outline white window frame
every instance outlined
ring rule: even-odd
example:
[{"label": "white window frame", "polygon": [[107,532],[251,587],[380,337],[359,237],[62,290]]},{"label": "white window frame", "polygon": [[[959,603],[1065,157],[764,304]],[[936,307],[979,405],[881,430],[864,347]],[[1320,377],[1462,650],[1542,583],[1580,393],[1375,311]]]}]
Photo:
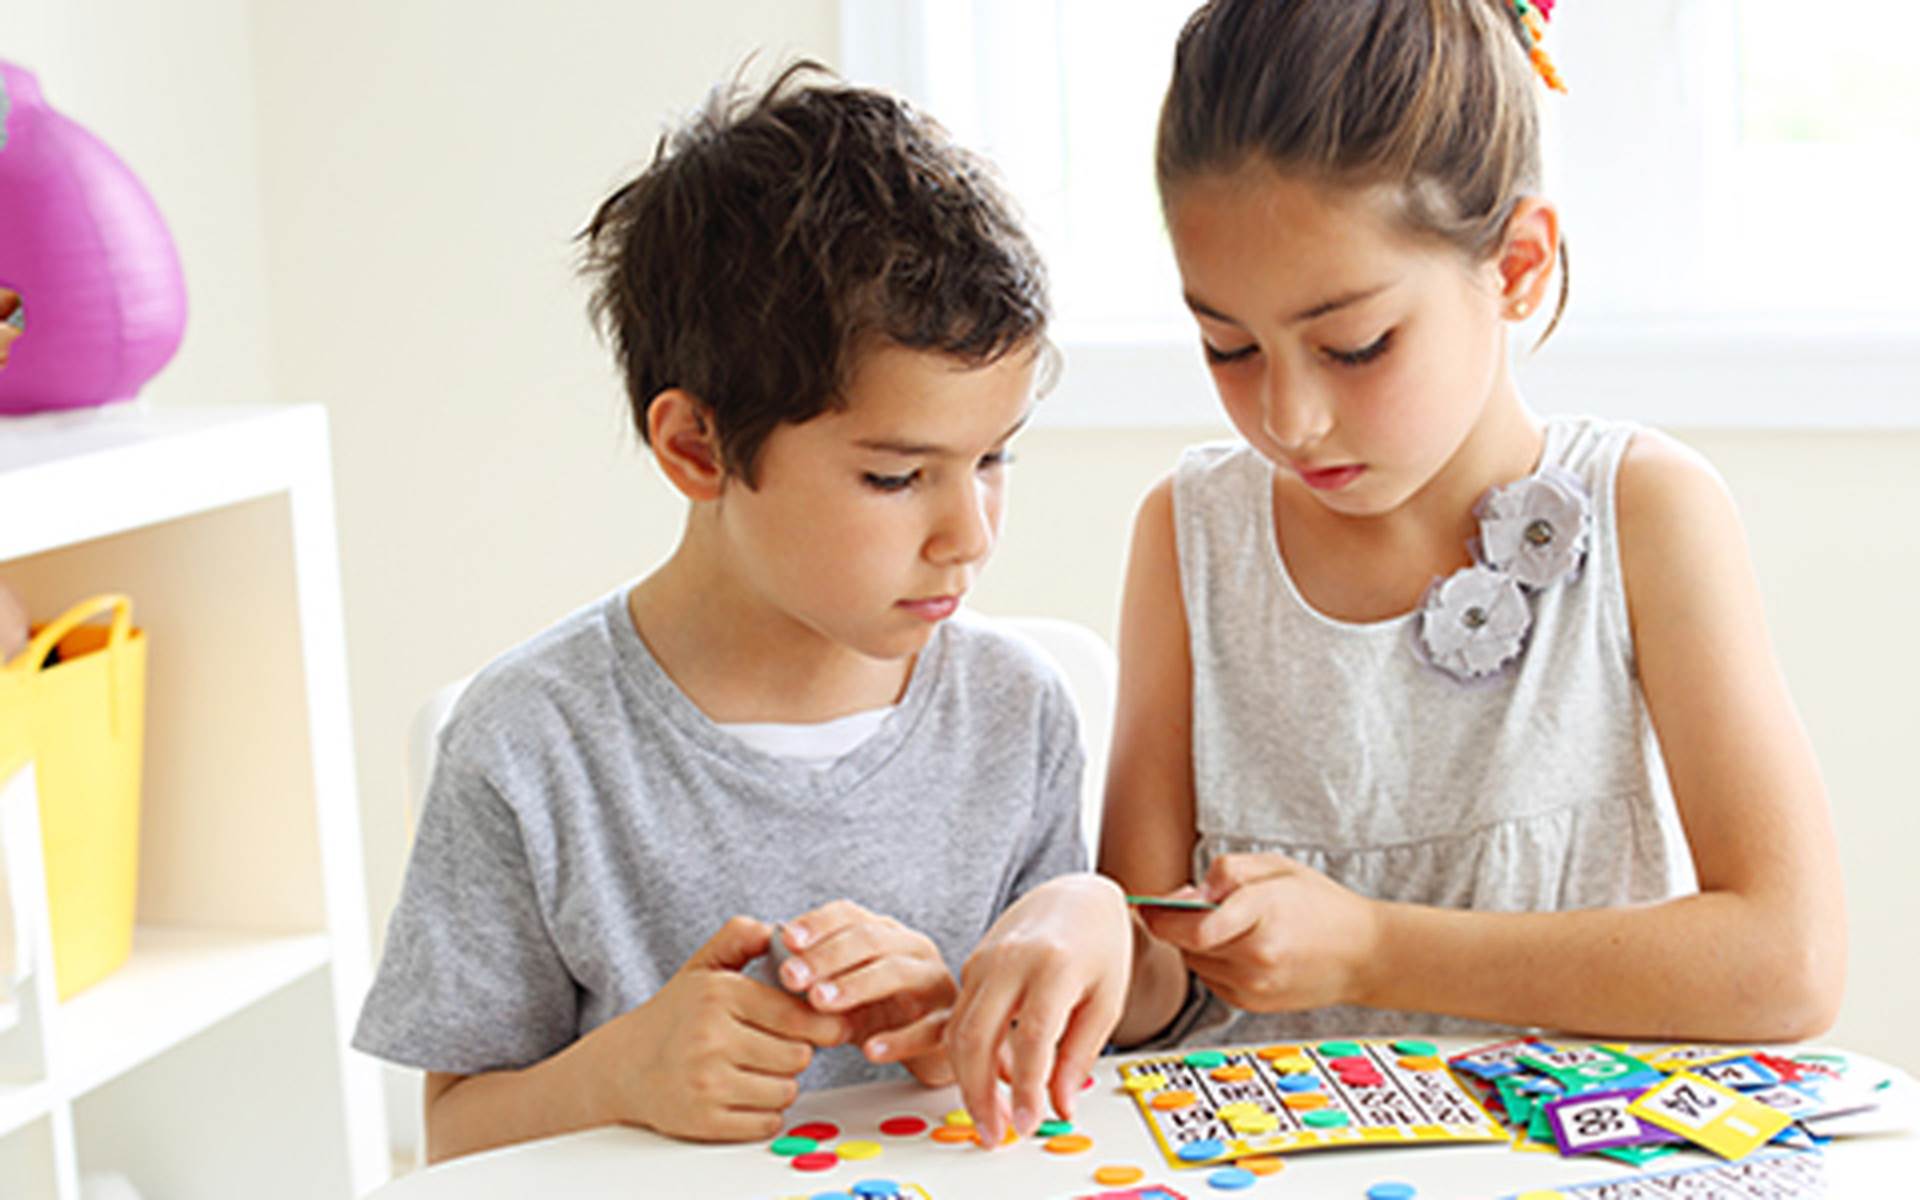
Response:
[{"label": "white window frame", "polygon": [[[1514,331],[1516,369],[1523,391],[1542,412],[1586,412],[1676,427],[1809,430],[1920,429],[1920,319],[1765,316],[1687,312],[1664,289],[1702,278],[1717,232],[1704,217],[1640,222],[1647,233],[1613,249],[1638,261],[1614,278],[1647,278],[1647,292],[1614,301],[1582,291],[1580,220],[1587,211],[1612,219],[1633,209],[1636,181],[1650,170],[1694,178],[1703,194],[1732,116],[1723,106],[1734,91],[1712,73],[1729,69],[1715,44],[1734,30],[1733,0],[1588,0],[1557,7],[1551,48],[1576,89],[1609,88],[1607,103],[1548,108],[1547,165],[1550,195],[1563,179],[1577,200],[1567,207],[1575,302],[1567,321],[1538,355],[1528,352],[1543,317]],[[1068,363],[1059,387],[1038,410],[1036,424],[1053,427],[1162,428],[1220,425],[1222,417],[1193,335],[1187,332],[1066,327],[1058,333]],[[841,64],[850,79],[890,87],[920,101],[964,137],[994,120],[995,82],[950,48],[972,44],[974,15],[992,10],[996,0],[841,0]],[[1020,12],[1033,14],[1032,35],[1010,40],[1023,70],[1045,71],[1054,51],[1046,3],[1025,0]],[[1060,152],[1058,125],[1029,115],[1012,153],[1043,156]],[[1581,147],[1579,163],[1560,153],[1565,142]],[[1611,170],[1615,163],[1633,163],[1632,173]]]}]

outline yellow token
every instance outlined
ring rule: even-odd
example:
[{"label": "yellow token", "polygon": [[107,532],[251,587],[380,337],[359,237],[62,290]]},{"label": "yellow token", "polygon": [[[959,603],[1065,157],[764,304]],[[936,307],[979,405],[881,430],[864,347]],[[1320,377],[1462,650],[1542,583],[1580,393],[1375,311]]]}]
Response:
[{"label": "yellow token", "polygon": [[855,1161],[871,1159],[879,1156],[883,1148],[878,1143],[862,1140],[842,1142],[835,1151],[842,1160]]},{"label": "yellow token", "polygon": [[1168,1082],[1166,1075],[1156,1072],[1130,1074],[1123,1082],[1122,1087],[1130,1092],[1154,1091],[1165,1087]]},{"label": "yellow token", "polygon": [[1299,1074],[1312,1072],[1312,1063],[1304,1057],[1295,1056],[1290,1058],[1284,1057],[1270,1060],[1271,1068],[1280,1074]]},{"label": "yellow token", "polygon": [[1262,1156],[1238,1160],[1236,1165],[1259,1177],[1275,1174],[1281,1171],[1285,1165],[1283,1160],[1277,1157]]},{"label": "yellow token", "polygon": [[1043,1144],[1046,1151],[1056,1154],[1070,1154],[1081,1153],[1091,1149],[1094,1143],[1090,1137],[1080,1134],[1062,1134],[1050,1138]]},{"label": "yellow token", "polygon": [[1435,1071],[1444,1069],[1445,1065],[1444,1061],[1436,1057],[1428,1056],[1405,1056],[1398,1059],[1399,1065],[1408,1069],[1424,1071]]},{"label": "yellow token", "polygon": [[1149,1103],[1155,1110],[1168,1111],[1187,1107],[1196,1103],[1196,1098],[1192,1092],[1183,1090],[1172,1090],[1156,1094]]},{"label": "yellow token", "polygon": [[1143,1169],[1137,1166],[1116,1164],[1100,1166],[1093,1173],[1094,1182],[1106,1185],[1124,1185],[1134,1183],[1143,1178],[1145,1173]]},{"label": "yellow token", "polygon": [[945,1115],[944,1121],[946,1125],[964,1128],[970,1128],[974,1126],[974,1121],[970,1114],[964,1109],[955,1109]]},{"label": "yellow token", "polygon": [[1254,1135],[1271,1132],[1279,1127],[1279,1119],[1270,1113],[1260,1112],[1231,1118],[1228,1123],[1235,1132],[1245,1135]]},{"label": "yellow token", "polygon": [[1224,1082],[1238,1082],[1252,1079],[1254,1075],[1253,1069],[1243,1064],[1234,1064],[1217,1067],[1209,1073],[1214,1080]]},{"label": "yellow token", "polygon": [[1216,1113],[1220,1118],[1229,1120],[1238,1115],[1253,1113],[1258,1113],[1263,1111],[1258,1104],[1250,1101],[1236,1101],[1220,1106]]}]

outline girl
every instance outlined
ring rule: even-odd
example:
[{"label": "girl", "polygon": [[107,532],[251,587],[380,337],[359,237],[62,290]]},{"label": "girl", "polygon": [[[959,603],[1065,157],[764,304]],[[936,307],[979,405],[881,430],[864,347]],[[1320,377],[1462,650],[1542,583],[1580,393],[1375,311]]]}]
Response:
[{"label": "girl", "polygon": [[[1821,778],[1771,651],[1738,517],[1712,468],[1667,436],[1621,423],[1532,413],[1508,369],[1507,330],[1567,283],[1557,210],[1541,196],[1535,91],[1552,67],[1531,51],[1540,26],[1521,0],[1214,0],[1182,32],[1158,133],[1156,177],[1189,308],[1237,443],[1194,447],[1145,499],[1136,522],[1120,628],[1121,675],[1099,875],[1071,877],[1036,890],[1004,914],[968,962],[948,1039],[966,1102],[992,1146],[1006,1123],[993,1076],[1009,1075],[1013,1125],[1030,1133],[1047,1097],[1062,1115],[1104,1042],[1241,1042],[1400,1030],[1534,1026],[1620,1036],[1790,1040],[1827,1028],[1841,999],[1845,932],[1837,858]],[[1126,910],[1122,892],[1191,896],[1218,903],[1213,911]]]}]

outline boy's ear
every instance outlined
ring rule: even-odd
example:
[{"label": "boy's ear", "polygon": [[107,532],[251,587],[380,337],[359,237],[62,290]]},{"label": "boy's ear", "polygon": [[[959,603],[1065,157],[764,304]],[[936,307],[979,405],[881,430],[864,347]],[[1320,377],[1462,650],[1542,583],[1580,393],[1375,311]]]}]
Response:
[{"label": "boy's ear", "polygon": [[1503,315],[1511,319],[1524,319],[1540,307],[1559,256],[1559,222],[1557,210],[1547,201],[1532,196],[1520,200],[1508,222],[1495,262],[1499,279],[1495,282],[1503,297]]},{"label": "boy's ear", "polygon": [[683,389],[671,388],[657,394],[647,408],[648,441],[656,461],[671,484],[691,501],[713,500],[719,496],[726,474],[711,412],[698,398]]}]

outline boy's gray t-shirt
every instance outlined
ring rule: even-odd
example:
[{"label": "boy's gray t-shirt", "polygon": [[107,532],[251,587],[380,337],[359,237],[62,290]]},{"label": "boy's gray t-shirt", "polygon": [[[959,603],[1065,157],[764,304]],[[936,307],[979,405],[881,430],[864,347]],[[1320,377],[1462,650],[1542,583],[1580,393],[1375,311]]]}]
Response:
[{"label": "boy's gray t-shirt", "polygon": [[[732,915],[779,921],[842,897],[929,935],[955,973],[994,919],[1018,896],[1049,877],[1086,868],[1079,818],[1083,756],[1067,687],[1034,649],[975,617],[943,622],[919,657],[898,708],[872,737],[826,769],[768,756],[714,725],[664,673],[630,623],[623,588],[506,654],[473,679],[445,725],[399,902],[352,1044],[370,1054],[427,1070],[466,1074],[530,1066],[647,999]],[[853,1083],[898,1070],[867,1063],[854,1046],[820,1051],[801,1079],[803,1088]]]}]

